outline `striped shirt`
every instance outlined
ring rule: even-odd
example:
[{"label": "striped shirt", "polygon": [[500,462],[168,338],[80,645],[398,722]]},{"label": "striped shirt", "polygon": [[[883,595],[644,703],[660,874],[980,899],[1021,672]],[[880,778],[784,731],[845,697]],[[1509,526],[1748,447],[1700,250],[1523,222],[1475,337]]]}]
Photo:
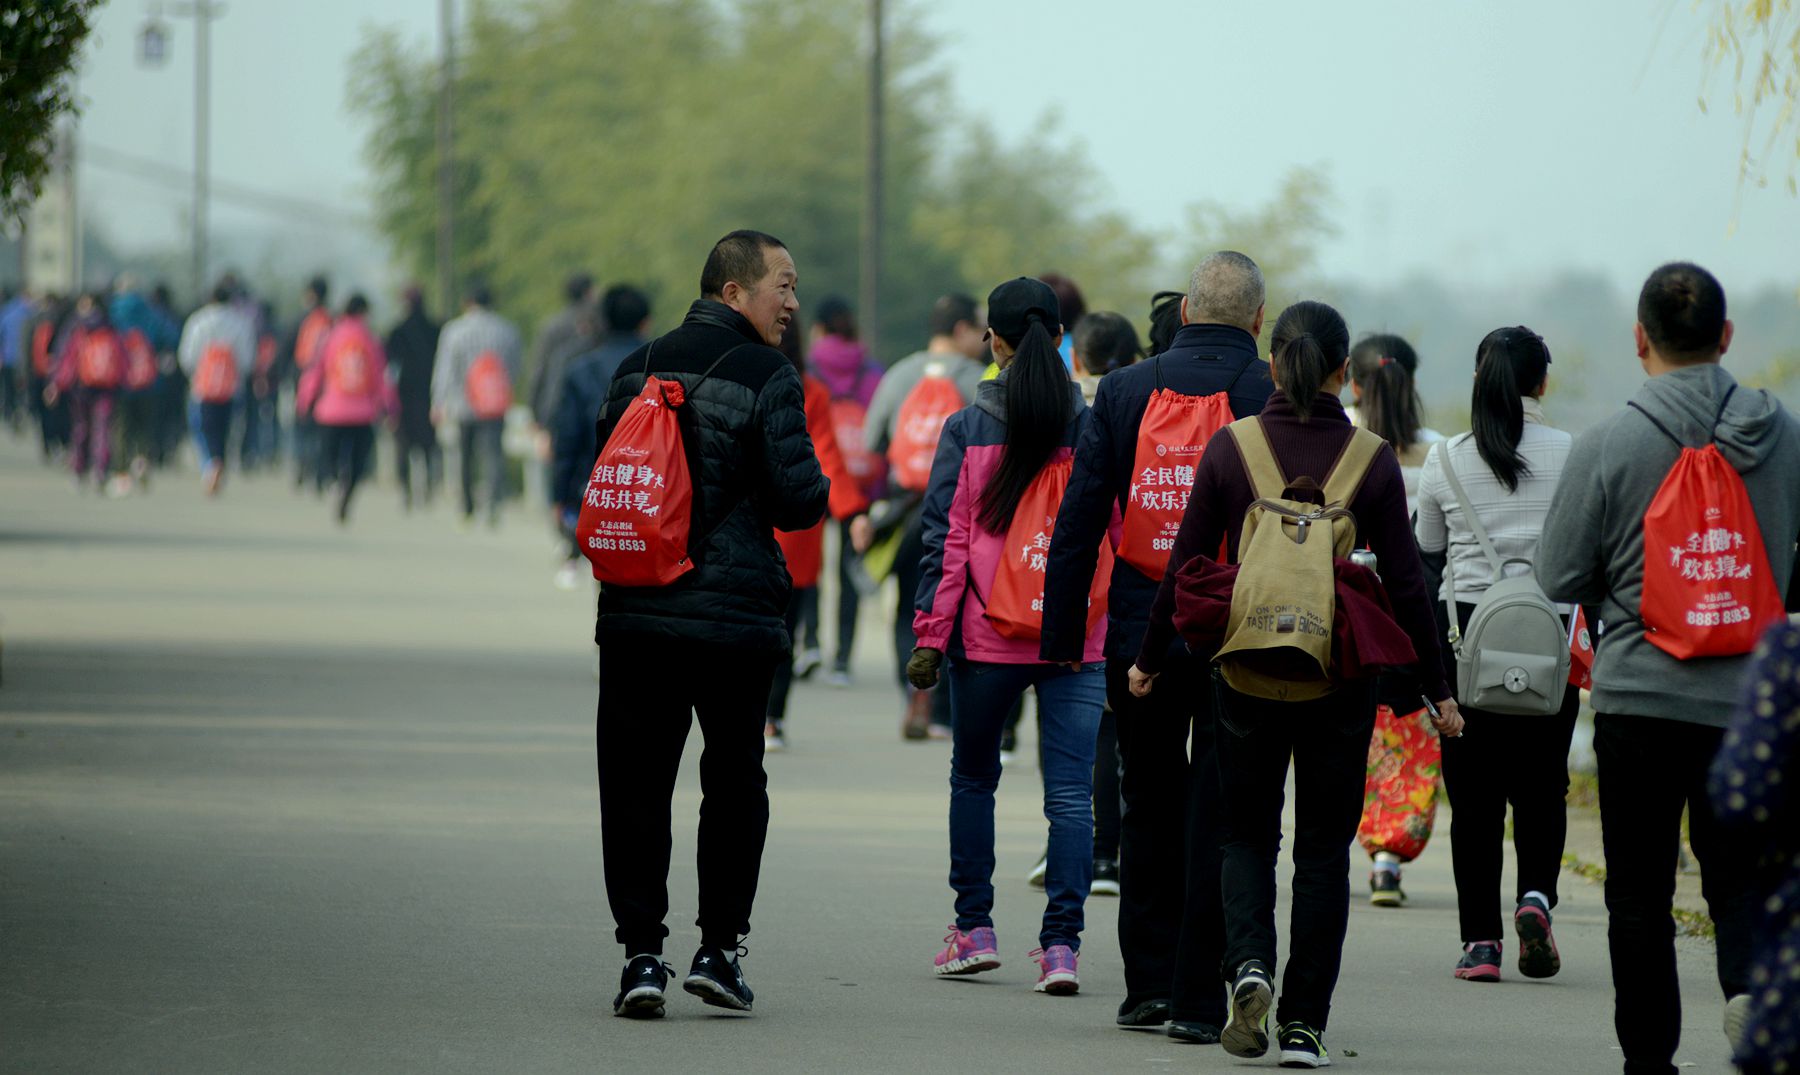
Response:
[{"label": "striped shirt", "polygon": [[510,321],[483,307],[473,307],[444,325],[439,337],[431,394],[433,408],[441,411],[447,421],[462,421],[471,418],[471,409],[464,390],[464,384],[471,366],[479,355],[492,351],[504,362],[516,386],[522,370],[522,341],[519,331]]},{"label": "striped shirt", "polygon": [[[1545,424],[1540,401],[1528,397],[1523,400],[1525,421],[1518,448],[1530,471],[1520,476],[1517,490],[1509,492],[1481,458],[1472,433],[1456,435],[1445,443],[1451,463],[1473,507],[1501,559],[1519,558],[1535,563],[1538,543],[1553,495],[1572,445],[1572,435]],[[1428,554],[1449,551],[1444,587],[1454,579],[1456,601],[1474,603],[1486,592],[1494,572],[1442,470],[1442,449],[1431,451],[1421,467],[1415,533],[1420,550]],[[1527,573],[1521,565],[1510,565],[1507,575]]]}]

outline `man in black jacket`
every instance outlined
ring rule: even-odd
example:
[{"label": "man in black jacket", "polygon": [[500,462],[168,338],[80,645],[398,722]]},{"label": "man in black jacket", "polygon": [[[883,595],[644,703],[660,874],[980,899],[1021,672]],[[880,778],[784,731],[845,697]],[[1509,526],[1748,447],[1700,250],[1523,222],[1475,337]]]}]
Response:
[{"label": "man in black jacket", "polygon": [[613,382],[595,437],[602,445],[650,374],[682,384],[687,402],[677,410],[693,488],[688,553],[695,567],[666,587],[601,586],[596,633],[600,654],[597,748],[606,892],[627,961],[614,1014],[639,1017],[661,1016],[670,968],[663,964],[672,796],[683,745],[696,714],[706,743],[699,767],[703,794],[697,847],[701,944],[683,987],[713,1005],[748,1011],[753,999],[736,958],[740,939],[747,932],[769,817],[761,728],[776,664],[790,646],[784,616],[792,586],[772,530],[806,530],[824,517],[829,489],[807,434],[800,377],[776,345],[797,308],[795,263],[781,242],[761,232],[735,231],[717,242],[702,272],[700,295],[679,327],[626,358]]},{"label": "man in black jacket", "polygon": [[596,423],[614,378],[626,359],[642,347],[650,316],[649,298],[636,287],[620,284],[608,288],[601,300],[601,318],[604,334],[597,347],[569,361],[557,391],[549,425],[552,446],[549,491],[549,498],[558,528],[571,542],[567,561],[557,574],[557,586],[574,590],[586,572],[582,553],[572,542],[582,499],[601,445],[595,438]]},{"label": "man in black jacket", "polygon": [[[1178,640],[1165,668],[1179,682],[1139,699],[1128,691],[1127,674],[1144,636],[1163,571],[1149,576],[1119,557],[1110,579],[1106,646],[1108,698],[1117,722],[1122,794],[1119,931],[1128,993],[1116,1021],[1129,1026],[1170,1024],[1171,1037],[1216,1043],[1226,1015],[1221,982],[1224,934],[1220,887],[1219,780],[1213,745],[1210,674],[1205,662],[1193,659]],[[1263,321],[1264,280],[1253,260],[1239,253],[1224,251],[1209,256],[1195,269],[1182,308],[1182,326],[1169,349],[1150,361],[1115,371],[1101,381],[1055,528],[1048,560],[1041,657],[1058,662],[1080,661],[1089,586],[1096,567],[1098,545],[1115,510],[1128,512],[1141,424],[1153,393],[1162,387],[1190,397],[1226,392],[1235,418],[1259,414],[1273,388],[1267,365],[1259,356],[1256,339]]]},{"label": "man in black jacket", "polygon": [[440,328],[425,311],[422,291],[414,284],[403,291],[404,317],[391,331],[386,341],[387,360],[397,382],[399,413],[395,433],[395,458],[405,509],[413,507],[412,457],[415,452],[423,454],[425,470],[424,502],[430,503],[441,484],[443,468],[442,453],[430,413],[431,384]]}]

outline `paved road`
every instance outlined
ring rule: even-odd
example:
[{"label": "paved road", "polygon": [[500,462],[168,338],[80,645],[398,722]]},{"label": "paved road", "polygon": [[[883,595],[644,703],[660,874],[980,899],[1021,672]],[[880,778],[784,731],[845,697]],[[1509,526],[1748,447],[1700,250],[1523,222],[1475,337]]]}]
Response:
[{"label": "paved road", "polygon": [[[1054,1071],[1212,1070],[1243,1066],[1220,1052],[1110,1025],[1122,988],[1111,900],[1091,901],[1081,995],[1061,1000],[1034,994],[1029,960],[1043,898],[1021,882],[1043,839],[1036,778],[1027,763],[1000,790],[998,923],[1006,968],[972,981],[937,981],[927,970],[952,902],[945,884],[946,748],[901,743],[878,636],[869,638],[854,690],[798,687],[790,753],[770,759],[774,819],[746,970],[759,997],[753,1017],[722,1016],[679,993],[660,1023],[610,1018],[619,962],[601,889],[591,716],[595,688],[589,598],[552,589],[549,541],[521,512],[498,531],[459,532],[444,509],[403,517],[392,489],[369,489],[347,531],[330,523],[326,506],[271,479],[233,482],[218,502],[203,501],[191,477],[168,478],[146,498],[82,497],[11,441],[0,445],[0,619],[5,681],[0,691],[0,1070],[25,1072]],[[1388,1073],[1617,1071],[1599,890],[1573,880],[1557,919],[1567,971],[1555,981],[1478,986],[1450,979],[1457,938],[1445,843],[1409,870],[1410,909],[1383,912],[1357,901],[1329,1041],[1341,1070]],[[1684,1063],[1700,1073],[1728,1071],[1707,944],[1683,942]],[[671,961],[684,965],[692,950],[694,749],[678,794]]]}]

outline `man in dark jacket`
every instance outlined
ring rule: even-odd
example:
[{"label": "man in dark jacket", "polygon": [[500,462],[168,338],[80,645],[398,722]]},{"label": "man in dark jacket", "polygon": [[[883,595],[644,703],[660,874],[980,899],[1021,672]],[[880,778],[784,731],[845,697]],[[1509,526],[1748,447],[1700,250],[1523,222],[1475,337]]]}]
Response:
[{"label": "man in dark jacket", "polygon": [[592,276],[585,272],[571,274],[564,285],[565,307],[547,318],[539,327],[528,363],[531,372],[530,403],[534,423],[542,430],[549,431],[556,410],[557,394],[568,364],[573,358],[590,350],[596,343],[593,303],[594,283]]},{"label": "man in dark jacket", "polygon": [[406,314],[386,339],[387,360],[396,377],[399,411],[395,437],[396,465],[406,510],[413,505],[412,460],[413,452],[423,453],[426,475],[424,499],[429,504],[442,481],[442,452],[431,416],[431,386],[440,326],[423,311],[423,295],[417,286],[408,286],[403,295]]},{"label": "man in dark jacket", "polygon": [[[1176,677],[1175,688],[1133,698],[1126,678],[1143,638],[1162,574],[1147,575],[1121,557],[1115,561],[1110,582],[1106,647],[1108,698],[1116,717],[1122,780],[1119,933],[1128,992],[1116,1020],[1123,1026],[1153,1026],[1172,1020],[1171,1035],[1190,1041],[1216,1042],[1226,1014],[1220,980],[1224,938],[1220,888],[1219,791],[1208,668],[1175,642],[1163,673]],[[1101,380],[1088,427],[1079,446],[1049,553],[1041,657],[1064,663],[1081,660],[1088,590],[1096,565],[1098,544],[1115,510],[1128,512],[1141,422],[1152,395],[1161,387],[1189,397],[1226,392],[1235,418],[1259,414],[1274,386],[1255,342],[1263,321],[1264,284],[1252,259],[1226,250],[1207,257],[1194,271],[1182,309],[1183,326],[1167,351],[1148,361],[1116,371]]]},{"label": "man in dark jacket", "polygon": [[701,275],[701,294],[679,327],[629,356],[613,381],[594,441],[602,445],[650,374],[682,385],[686,403],[677,410],[693,488],[688,550],[694,568],[666,587],[601,586],[596,633],[600,656],[597,744],[605,877],[610,905],[627,961],[614,1014],[643,1017],[661,1015],[669,970],[662,962],[671,843],[669,810],[680,757],[694,715],[706,740],[700,768],[703,798],[698,843],[700,945],[683,988],[713,1005],[748,1011],[753,1000],[735,954],[749,923],[769,817],[761,733],[775,666],[790,646],[784,618],[792,587],[772,531],[807,529],[824,517],[829,490],[807,434],[800,377],[776,345],[797,308],[795,263],[781,241],[760,232],[736,231],[716,243]]},{"label": "man in dark jacket", "polygon": [[627,356],[642,349],[651,311],[647,295],[633,286],[617,284],[606,291],[600,305],[605,335],[597,348],[572,360],[564,373],[549,429],[552,439],[551,477],[548,495],[558,526],[571,542],[568,558],[557,577],[558,585],[573,590],[580,582],[585,562],[579,549],[573,545],[575,526],[585,489],[601,445],[595,438],[596,424],[612,381]]}]

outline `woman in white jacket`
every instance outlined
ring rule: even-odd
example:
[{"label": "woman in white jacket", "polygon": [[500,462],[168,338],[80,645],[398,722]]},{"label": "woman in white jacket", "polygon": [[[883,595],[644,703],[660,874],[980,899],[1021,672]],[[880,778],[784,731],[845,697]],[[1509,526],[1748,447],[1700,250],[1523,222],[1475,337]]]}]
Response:
[{"label": "woman in white jacket", "polygon": [[[1453,808],[1451,842],[1464,953],[1453,971],[1459,980],[1498,981],[1502,959],[1500,890],[1507,804],[1511,802],[1518,878],[1513,922],[1520,941],[1518,968],[1525,977],[1546,978],[1558,972],[1561,962],[1549,927],[1566,832],[1567,755],[1579,705],[1577,689],[1567,686],[1560,711],[1544,717],[1492,714],[1464,705],[1465,735],[1443,741],[1443,777]],[[1550,355],[1542,337],[1521,326],[1489,332],[1478,347],[1471,410],[1472,432],[1454,437],[1424,459],[1419,485],[1416,536],[1428,569],[1444,564],[1440,601],[1453,597],[1460,628],[1493,580],[1493,569],[1443,468],[1452,466],[1472,508],[1501,558],[1534,562],[1553,493],[1571,448],[1571,435],[1545,424],[1540,401],[1546,390]],[[1524,565],[1511,565],[1510,574],[1528,570]]]}]

